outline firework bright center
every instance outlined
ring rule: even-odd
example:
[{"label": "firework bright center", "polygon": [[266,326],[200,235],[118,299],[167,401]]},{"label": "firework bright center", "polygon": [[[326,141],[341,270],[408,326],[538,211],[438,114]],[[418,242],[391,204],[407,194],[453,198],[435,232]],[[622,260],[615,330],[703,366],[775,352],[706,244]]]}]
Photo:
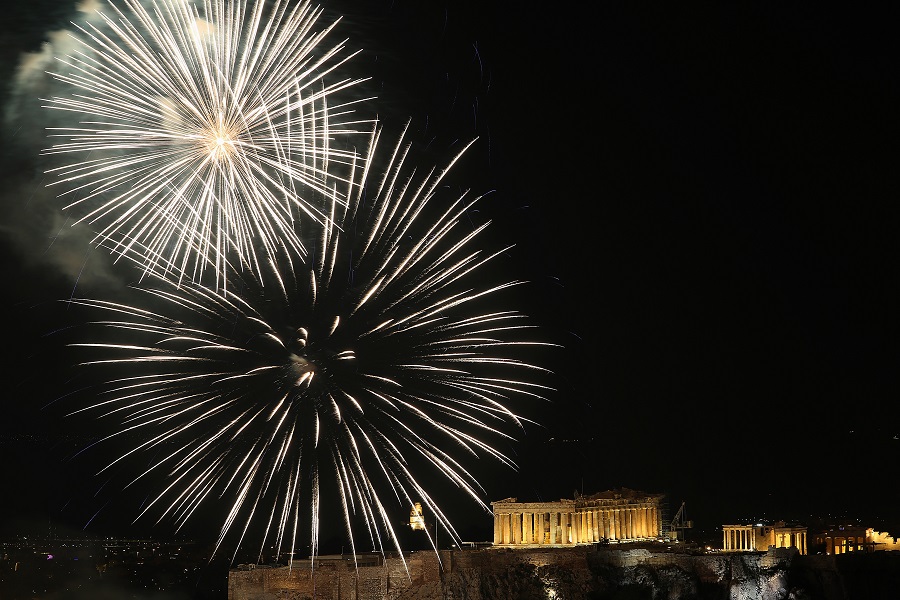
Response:
[{"label": "firework bright center", "polygon": [[289,367],[292,377],[295,379],[294,386],[309,385],[318,369],[316,364],[305,357],[291,353]]},{"label": "firework bright center", "polygon": [[205,145],[211,159],[216,162],[226,160],[237,152],[237,136],[233,131],[226,127],[218,127],[207,132],[204,137]]}]

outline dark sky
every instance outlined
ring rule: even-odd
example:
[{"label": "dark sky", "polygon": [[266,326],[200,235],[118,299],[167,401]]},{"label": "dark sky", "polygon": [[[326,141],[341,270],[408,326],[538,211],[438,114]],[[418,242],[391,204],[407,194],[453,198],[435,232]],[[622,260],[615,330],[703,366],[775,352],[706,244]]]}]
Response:
[{"label": "dark sky", "polygon": [[[451,184],[491,193],[479,208],[493,219],[492,234],[515,245],[508,268],[531,281],[520,302],[564,349],[546,358],[557,375],[552,402],[522,409],[541,425],[530,427],[512,447],[521,469],[515,474],[496,464],[483,475],[488,501],[516,495],[521,500],[551,499],[624,486],[668,494],[674,510],[683,501],[699,529],[756,518],[809,520],[816,515],[838,515],[900,532],[900,423],[892,417],[898,396],[898,188],[897,183],[898,97],[896,16],[871,9],[759,2],[740,7],[656,6],[601,1],[588,10],[550,4],[533,10],[511,2],[341,2],[326,5],[326,15],[345,14],[337,34],[363,50],[352,68],[373,77],[362,89],[378,93],[377,113],[389,128],[412,118],[412,135],[428,161],[447,159],[457,145],[478,135],[479,140],[453,174]],[[13,531],[27,521],[77,527],[92,510],[90,486],[64,458],[78,442],[77,435],[46,404],[66,391],[65,367],[48,358],[44,303],[72,294],[75,273],[42,263],[47,238],[26,251],[15,234],[29,187],[40,178],[15,126],[5,130],[2,259],[6,271],[3,417],[0,435],[7,487],[0,530]],[[7,80],[20,50],[36,48],[48,20],[67,18],[67,3],[46,0],[19,4],[2,28],[3,72]],[[457,509],[464,537],[488,538],[490,522],[472,506]],[[78,252],[71,263],[100,259]]]}]

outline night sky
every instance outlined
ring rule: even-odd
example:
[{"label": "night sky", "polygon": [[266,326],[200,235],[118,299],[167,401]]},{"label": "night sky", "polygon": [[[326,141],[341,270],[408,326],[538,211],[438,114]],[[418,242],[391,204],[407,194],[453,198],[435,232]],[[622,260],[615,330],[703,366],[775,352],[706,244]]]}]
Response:
[{"label": "night sky", "polygon": [[[551,401],[518,407],[533,423],[508,447],[521,467],[517,474],[496,463],[476,465],[489,501],[515,496],[525,502],[624,487],[668,494],[673,513],[683,500],[699,531],[759,518],[809,521],[816,516],[855,519],[900,535],[900,422],[891,417],[898,397],[900,253],[897,171],[900,93],[895,15],[868,9],[757,1],[742,7],[656,6],[601,2],[586,10],[551,4],[536,9],[500,2],[341,1],[326,4],[326,18],[345,15],[334,36],[363,51],[352,63],[352,74],[372,76],[357,92],[380,97],[368,107],[394,132],[411,117],[411,135],[424,165],[448,160],[463,142],[479,139],[452,173],[448,185],[488,194],[479,207],[498,244],[516,244],[504,257],[504,269],[530,281],[518,300],[549,339],[565,347],[544,357],[556,374]],[[0,534],[28,533],[36,528],[78,531],[100,508],[102,532],[132,533],[129,508],[105,503],[85,461],[69,457],[96,434],[61,417],[71,371],[46,334],[67,324],[55,300],[120,285],[104,253],[79,244],[43,186],[37,154],[41,147],[39,100],[22,99],[12,83],[3,90],[4,117],[0,217],[4,328],[0,444],[4,475]],[[21,50],[37,50],[46,31],[78,17],[70,2],[41,0],[17,4],[0,33],[2,81],[11,82]],[[489,539],[491,518],[460,496],[448,502],[464,539]],[[193,534],[213,537],[218,530],[200,523]],[[164,523],[150,531],[161,538],[169,531]]]}]

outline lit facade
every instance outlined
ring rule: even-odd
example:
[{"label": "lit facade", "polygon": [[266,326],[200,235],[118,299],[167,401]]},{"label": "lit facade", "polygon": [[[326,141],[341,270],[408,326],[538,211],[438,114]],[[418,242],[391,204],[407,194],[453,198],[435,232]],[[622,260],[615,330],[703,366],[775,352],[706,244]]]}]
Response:
[{"label": "lit facade", "polygon": [[877,532],[872,528],[866,528],[861,526],[845,525],[840,525],[815,534],[815,543],[820,550],[830,555],[834,555],[855,552],[890,551],[900,551],[900,543],[885,532]]},{"label": "lit facade", "polygon": [[420,502],[416,502],[412,507],[410,512],[409,525],[412,530],[417,531],[419,530],[424,531],[426,528],[422,507]]},{"label": "lit facade", "polygon": [[563,499],[557,502],[518,502],[516,498],[509,498],[491,503],[494,515],[494,545],[506,547],[533,546],[553,546],[560,547],[591,544],[601,541],[622,543],[659,538],[661,531],[661,516],[660,505],[663,495],[622,489],[603,492],[589,496],[580,496],[573,500]]},{"label": "lit facade", "polygon": [[783,521],[772,525],[746,525],[742,524],[732,525],[723,525],[723,550],[736,552],[757,551],[767,551],[770,547],[781,548],[795,548],[803,555],[808,554],[807,531],[806,526],[786,525]]}]

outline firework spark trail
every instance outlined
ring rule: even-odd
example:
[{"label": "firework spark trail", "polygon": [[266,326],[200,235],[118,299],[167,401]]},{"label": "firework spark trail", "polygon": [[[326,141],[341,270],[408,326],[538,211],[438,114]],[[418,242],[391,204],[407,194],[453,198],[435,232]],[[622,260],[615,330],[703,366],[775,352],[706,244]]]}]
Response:
[{"label": "firework spark trail", "polygon": [[139,0],[121,0],[121,7],[110,3],[111,14],[100,13],[102,23],[77,26],[79,50],[60,60],[62,68],[52,75],[71,89],[70,95],[47,98],[45,107],[70,112],[81,121],[77,126],[50,129],[50,136],[69,139],[45,150],[45,154],[66,155],[72,162],[50,170],[70,201],[65,208],[81,210],[78,221],[89,223],[99,230],[94,241],[121,255],[142,247],[147,272],[165,263],[182,277],[201,282],[206,272],[214,273],[214,287],[225,287],[230,263],[260,271],[269,257],[283,251],[302,256],[305,252],[298,229],[302,220],[325,223],[328,200],[338,186],[346,188],[349,166],[358,160],[353,144],[359,123],[352,118],[352,103],[330,104],[329,99],[363,79],[324,80],[349,59],[342,42],[330,47],[324,44],[334,25],[314,30],[322,11],[305,1],[289,9],[289,2],[277,2],[268,10],[265,1],[204,0],[200,6],[186,0],[156,0],[146,9]]},{"label": "firework spark trail", "polygon": [[170,481],[143,510],[174,517],[179,526],[213,497],[230,498],[231,506],[220,533],[219,544],[231,533],[243,540],[255,518],[280,548],[295,549],[305,504],[312,512],[309,535],[313,552],[319,544],[319,507],[327,481],[335,485],[353,553],[360,541],[353,533],[353,523],[362,522],[374,549],[399,544],[389,507],[421,500],[454,539],[459,537],[423,481],[424,473],[441,475],[487,510],[479,483],[464,462],[483,455],[514,466],[489,440],[511,438],[506,429],[523,425],[509,404],[525,397],[541,398],[548,388],[538,382],[544,369],[533,364],[524,349],[552,345],[529,339],[532,329],[519,312],[494,308],[519,281],[489,283],[486,266],[498,253],[485,254],[475,245],[484,227],[470,228],[465,214],[475,201],[465,193],[436,210],[434,198],[447,169],[418,177],[405,163],[407,151],[402,135],[380,181],[370,182],[379,132],[374,132],[368,152],[345,194],[335,196],[310,265],[270,259],[267,270],[230,274],[235,285],[218,290],[166,277],[174,266],[166,265],[135,289],[146,300],[135,305],[95,299],[74,299],[69,302],[108,315],[89,324],[97,337],[77,343],[80,352],[97,354],[82,361],[87,369],[134,369],[126,375],[107,376],[99,397],[85,410],[113,420],[125,430],[145,432],[145,440],[113,463],[156,449],[163,457],[143,471],[138,479],[153,473]]}]

